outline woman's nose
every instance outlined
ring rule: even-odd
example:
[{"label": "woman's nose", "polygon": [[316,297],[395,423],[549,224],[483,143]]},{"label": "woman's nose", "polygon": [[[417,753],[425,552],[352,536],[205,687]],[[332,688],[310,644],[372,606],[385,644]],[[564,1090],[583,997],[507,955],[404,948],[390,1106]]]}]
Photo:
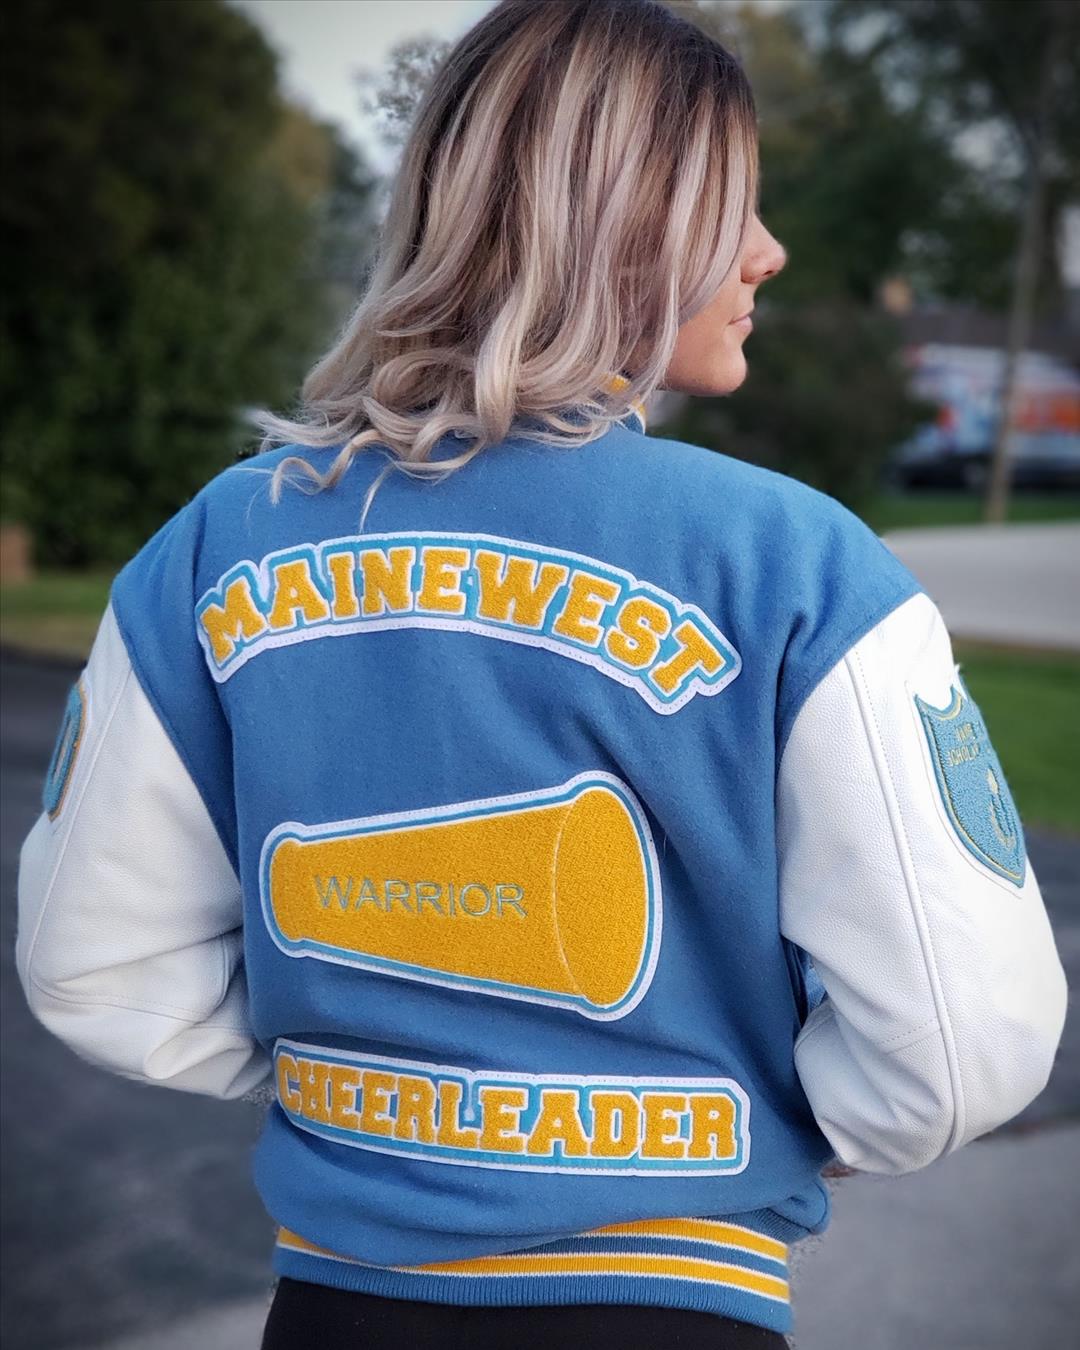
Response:
[{"label": "woman's nose", "polygon": [[787,252],[776,238],[769,232],[758,217],[755,223],[755,232],[745,258],[744,279],[749,282],[760,283],[780,272],[787,263]]}]

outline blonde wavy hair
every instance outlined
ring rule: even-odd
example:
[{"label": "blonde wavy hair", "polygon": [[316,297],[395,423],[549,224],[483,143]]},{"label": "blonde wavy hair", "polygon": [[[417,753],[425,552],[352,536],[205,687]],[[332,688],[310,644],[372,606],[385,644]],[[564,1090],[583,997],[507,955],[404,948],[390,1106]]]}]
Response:
[{"label": "blonde wavy hair", "polygon": [[[301,387],[301,411],[294,420],[257,408],[249,418],[263,432],[262,451],[277,443],[342,448],[323,474],[296,454],[282,459],[271,475],[271,497],[276,503],[291,468],[302,473],[295,485],[316,492],[338,483],[359,451],[374,445],[389,449],[388,463],[366,494],[361,530],[375,490],[389,471],[443,478],[486,448],[516,434],[567,448],[594,439],[648,398],[664,377],[680,326],[711,300],[736,261],[756,207],[758,172],[756,117],[751,87],[736,57],[695,24],[656,0],[500,0],[446,55],[421,99],[396,175],[369,285],[329,350],[311,369]],[[472,442],[454,457],[430,458],[434,446],[449,434]]]}]

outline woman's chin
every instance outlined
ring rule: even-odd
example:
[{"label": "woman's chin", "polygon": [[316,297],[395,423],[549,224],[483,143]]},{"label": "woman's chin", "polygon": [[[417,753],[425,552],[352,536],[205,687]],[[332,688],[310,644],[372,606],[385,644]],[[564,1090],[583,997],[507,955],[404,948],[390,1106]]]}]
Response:
[{"label": "woman's chin", "polygon": [[731,360],[729,373],[725,379],[725,387],[718,392],[726,394],[732,393],[740,387],[746,379],[748,374],[748,365],[741,352]]},{"label": "woman's chin", "polygon": [[722,396],[733,392],[741,386],[747,377],[748,367],[741,346],[724,342],[724,350],[714,355],[698,369],[670,371],[660,387],[698,397]]},{"label": "woman's chin", "polygon": [[748,374],[747,362],[740,348],[732,351],[710,371],[707,383],[699,392],[704,395],[721,396],[732,393],[742,385]]}]

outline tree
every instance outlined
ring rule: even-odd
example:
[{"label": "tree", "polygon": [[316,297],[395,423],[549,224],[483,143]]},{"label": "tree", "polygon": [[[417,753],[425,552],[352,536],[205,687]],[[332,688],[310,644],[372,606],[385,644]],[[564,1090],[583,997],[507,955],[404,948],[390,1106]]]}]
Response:
[{"label": "tree", "polygon": [[31,526],[40,561],[69,565],[123,561],[182,503],[235,456],[246,435],[238,412],[243,405],[288,399],[328,322],[314,217],[332,171],[335,151],[326,131],[289,108],[278,91],[276,57],[248,18],[219,1],[138,0],[22,0],[7,20],[2,62],[5,193],[0,222],[6,276],[0,322],[0,385],[5,514]]},{"label": "tree", "polygon": [[451,47],[449,42],[426,34],[398,41],[391,49],[386,65],[380,71],[364,67],[357,73],[356,81],[364,111],[375,116],[379,136],[390,149],[400,149],[405,142],[422,94]]},{"label": "tree", "polygon": [[932,407],[908,397],[899,336],[890,317],[848,300],[833,299],[827,304],[774,308],[763,316],[746,383],[734,397],[688,399],[677,422],[680,437],[797,477],[857,510],[864,507],[878,485],[881,468],[890,450],[932,414]]},{"label": "tree", "polygon": [[984,137],[997,133],[1007,152],[998,157],[994,178],[1016,201],[1017,229],[1000,416],[987,488],[986,519],[1002,521],[1007,507],[1009,431],[1019,355],[1025,347],[1038,300],[1040,268],[1044,278],[1042,294],[1060,301],[1063,285],[1056,257],[1045,258],[1044,239],[1057,235],[1063,208],[1080,193],[1080,10],[1072,0],[1031,0],[1022,6],[1002,0],[833,0],[830,25],[841,35],[871,25],[873,38],[864,55],[896,81],[905,81],[933,105],[943,123],[955,129],[975,127]]}]

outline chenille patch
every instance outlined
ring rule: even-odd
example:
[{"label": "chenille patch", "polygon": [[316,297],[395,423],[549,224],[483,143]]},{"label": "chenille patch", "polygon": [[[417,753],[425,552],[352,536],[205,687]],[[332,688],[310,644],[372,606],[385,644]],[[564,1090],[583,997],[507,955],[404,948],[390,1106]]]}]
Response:
[{"label": "chenille patch", "polygon": [[294,1125],[328,1141],[370,1151],[453,1165],[536,1172],[635,1176],[736,1174],[747,1167],[750,1150],[750,1099],[739,1083],[729,1078],[641,1078],[485,1071],[365,1054],[282,1039],[275,1042],[274,1063],[279,1106]]},{"label": "chenille patch", "polygon": [[914,700],[928,743],[936,780],[951,826],[966,850],[982,864],[1018,887],[1023,887],[1026,869],[1026,848],[1020,818],[978,706],[959,680],[952,688],[948,705],[939,709],[916,695]]},{"label": "chenille patch", "polygon": [[634,1009],[649,987],[657,961],[661,930],[661,886],[655,849],[645,814],[627,783],[600,771],[590,771],[549,789],[396,814],[315,825],[286,821],[268,834],[261,852],[260,881],[263,915],[273,941],[288,956],[326,961],[414,981],[563,1008],[596,1020],[618,1019]]},{"label": "chenille patch", "polygon": [[501,536],[433,532],[350,536],[296,546],[235,564],[202,596],[195,610],[196,628],[213,679],[222,683],[259,654],[296,643],[398,628],[427,628],[470,633],[548,650],[589,666],[637,692],[656,713],[673,714],[696,696],[715,696],[739,675],[742,658],[701,608],[629,573],[588,556]]}]

